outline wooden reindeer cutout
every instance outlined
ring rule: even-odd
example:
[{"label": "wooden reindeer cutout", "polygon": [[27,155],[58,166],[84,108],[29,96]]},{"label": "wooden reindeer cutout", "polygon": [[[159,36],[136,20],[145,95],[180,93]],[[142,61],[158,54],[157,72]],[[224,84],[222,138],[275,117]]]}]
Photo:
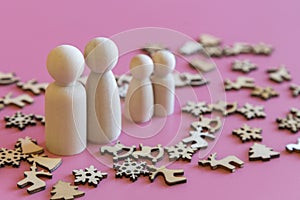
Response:
[{"label": "wooden reindeer cutout", "polygon": [[240,160],[240,159],[235,156],[228,156],[220,160],[216,160],[217,153],[214,153],[210,155],[207,160],[199,160],[198,164],[204,166],[210,165],[212,170],[214,170],[219,167],[222,167],[232,172],[235,172],[236,166],[241,167],[239,168],[243,167],[244,163],[244,162]]},{"label": "wooden reindeer cutout", "polygon": [[2,98],[0,98],[0,109],[4,108],[5,106],[10,105],[12,104],[17,106],[21,108],[23,108],[26,104],[26,103],[30,104],[34,102],[33,97],[32,99],[29,95],[25,94],[12,98],[13,93],[10,92]]},{"label": "wooden reindeer cutout", "polygon": [[180,169],[172,170],[174,169],[168,169],[164,166],[158,168],[152,165],[150,166],[148,166],[149,172],[150,170],[150,174],[149,178],[152,183],[158,175],[162,175],[164,177],[166,184],[171,185],[179,184],[182,183],[186,183],[187,181],[186,177],[182,176],[184,173],[184,171]]},{"label": "wooden reindeer cutout", "polygon": [[31,186],[27,188],[27,192],[30,194],[31,194],[44,190],[46,187],[46,183],[38,177],[41,177],[39,176],[50,178],[50,179],[52,178],[52,174],[48,172],[41,171],[37,171],[37,168],[35,164],[33,164],[30,169],[30,171],[25,171],[24,174],[25,178],[17,183],[17,185],[19,188],[23,188],[29,184],[33,184]]},{"label": "wooden reindeer cutout", "polygon": [[48,83],[38,83],[36,80],[32,79],[25,83],[21,82],[18,82],[17,85],[19,87],[23,90],[27,91],[27,90],[32,92],[33,94],[38,95],[45,91],[48,85]]},{"label": "wooden reindeer cutout", "polygon": [[[117,141],[117,143],[113,146],[102,146],[100,150],[100,151],[102,155],[106,153],[112,154],[113,156],[113,160],[116,161],[127,158],[128,157],[135,151],[136,147],[134,145],[130,147],[124,145],[119,142],[121,141]],[[125,154],[124,152],[125,150]],[[121,154],[122,153],[124,154]]]},{"label": "wooden reindeer cutout", "polygon": [[[142,158],[146,158],[151,160],[154,164],[162,159],[164,155],[164,149],[159,143],[157,146],[153,147],[147,146],[143,146],[143,144],[140,144],[140,151],[136,151],[132,153],[133,158],[137,159]],[[152,153],[154,152],[159,152],[154,156]]]}]

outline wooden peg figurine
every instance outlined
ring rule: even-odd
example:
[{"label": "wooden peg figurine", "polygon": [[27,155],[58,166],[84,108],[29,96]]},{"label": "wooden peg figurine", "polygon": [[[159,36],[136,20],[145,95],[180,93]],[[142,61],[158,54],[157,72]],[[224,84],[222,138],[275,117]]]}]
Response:
[{"label": "wooden peg figurine", "polygon": [[55,48],[49,53],[47,61],[47,68],[49,73],[55,81],[47,87],[45,95],[45,117],[46,123],[45,127],[46,135],[46,146],[51,153],[62,155],[73,155],[82,152],[86,146],[86,95],[85,88],[77,80],[83,72],[84,66],[84,59],[82,53],[75,47],[68,45],[62,45]]},{"label": "wooden peg figurine", "polygon": [[150,80],[151,73],[153,72],[153,63],[151,58],[147,55],[139,54],[132,58],[130,65],[130,71],[133,77],[130,83],[127,94],[125,98],[125,117],[129,120],[137,123],[141,123],[149,121],[153,115],[153,108],[154,104],[152,84]]},{"label": "wooden peg figurine", "polygon": [[86,85],[87,95],[87,113],[88,121],[87,125],[88,141],[99,144],[105,144],[115,140],[118,138],[121,132],[121,105],[116,80],[111,70],[114,68],[118,60],[118,49],[115,43],[111,40],[107,38],[94,38],[86,45],[84,53],[86,65],[91,69]]},{"label": "wooden peg figurine", "polygon": [[152,57],[154,64],[154,75],[152,78],[153,89],[154,95],[154,115],[163,117],[171,114],[174,112],[175,90],[175,81],[172,72],[175,68],[176,61],[174,55],[170,52],[165,50],[163,51],[159,51],[153,54]]}]

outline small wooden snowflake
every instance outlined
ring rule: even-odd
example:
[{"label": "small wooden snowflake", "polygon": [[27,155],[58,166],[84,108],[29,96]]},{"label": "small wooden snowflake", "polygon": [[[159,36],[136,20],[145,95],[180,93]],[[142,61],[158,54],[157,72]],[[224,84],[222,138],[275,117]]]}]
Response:
[{"label": "small wooden snowflake", "polygon": [[238,109],[237,112],[241,113],[243,115],[248,119],[259,118],[265,118],[266,116],[265,112],[264,111],[264,107],[262,106],[254,106],[248,103],[246,103],[243,107]]},{"label": "small wooden snowflake", "polygon": [[261,135],[262,129],[258,128],[252,128],[246,124],[245,124],[240,128],[232,131],[233,135],[238,135],[236,136],[240,137],[241,141],[244,142],[252,140],[256,141],[262,141],[262,137]]},{"label": "small wooden snowflake", "polygon": [[277,118],[276,120],[278,124],[278,128],[281,129],[287,129],[291,131],[293,133],[297,133],[300,129],[300,118],[297,117],[291,113],[290,113],[285,117],[287,118]]},{"label": "small wooden snowflake", "polygon": [[182,111],[185,112],[191,113],[193,116],[198,117],[203,114],[210,113],[211,113],[212,109],[212,106],[207,104],[206,102],[196,102],[188,101],[184,107],[182,107]]},{"label": "small wooden snowflake", "polygon": [[90,185],[97,187],[101,180],[107,177],[107,173],[102,173],[104,172],[98,171],[92,164],[90,167],[86,168],[83,170],[81,169],[77,170],[73,170],[73,174],[75,177],[75,182],[74,180],[75,185],[84,184],[87,182]]},{"label": "small wooden snowflake", "polygon": [[182,142],[180,142],[174,146],[166,147],[165,148],[169,156],[169,159],[172,160],[176,160],[180,158],[183,158],[181,159],[186,160],[191,161],[192,157],[192,156],[195,152],[197,150],[193,148],[186,145]]},{"label": "small wooden snowflake", "polygon": [[260,87],[256,87],[252,90],[251,95],[252,96],[258,97],[264,100],[267,100],[271,98],[278,97],[279,95],[279,93],[275,91],[272,87],[264,87],[266,88]]},{"label": "small wooden snowflake", "polygon": [[248,73],[252,71],[253,70],[257,69],[257,68],[256,64],[253,63],[248,60],[235,60],[232,64],[232,70],[236,71],[240,71],[244,73]]},{"label": "small wooden snowflake", "polygon": [[36,125],[36,121],[34,115],[32,114],[26,115],[19,111],[20,112],[16,112],[13,116],[7,116],[4,118],[6,122],[6,127],[8,128],[15,127],[19,129],[19,130],[23,130],[28,126],[32,126]]},{"label": "small wooden snowflake", "polygon": [[14,167],[19,167],[22,160],[27,160],[25,159],[29,156],[27,155],[22,153],[16,150],[10,150],[3,148],[1,148],[0,151],[0,167],[4,167],[6,165],[12,165]]}]

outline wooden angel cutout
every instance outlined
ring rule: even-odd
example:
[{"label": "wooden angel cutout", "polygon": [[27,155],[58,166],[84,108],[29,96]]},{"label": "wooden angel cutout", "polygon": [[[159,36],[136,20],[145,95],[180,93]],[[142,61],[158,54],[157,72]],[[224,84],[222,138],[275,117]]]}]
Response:
[{"label": "wooden angel cutout", "polygon": [[210,155],[207,160],[199,160],[198,164],[203,166],[207,166],[208,165],[212,167],[210,168],[214,170],[217,169],[219,167],[223,167],[223,168],[228,170],[232,172],[235,172],[236,168],[236,166],[241,167],[239,168],[243,167],[244,163],[244,162],[235,156],[228,156],[222,159],[218,160],[216,160],[217,154],[218,153],[214,153]]},{"label": "wooden angel cutout", "polygon": [[135,151],[136,147],[134,145],[130,147],[124,145],[119,142],[121,141],[117,141],[117,143],[113,146],[102,146],[100,149],[100,151],[102,155],[106,153],[113,155],[113,160],[116,161],[127,158]]},{"label": "wooden angel cutout", "polygon": [[33,98],[26,94],[20,95],[16,97],[12,97],[13,93],[11,92],[10,92],[2,98],[0,98],[0,109],[1,109],[8,105],[15,105],[21,108],[22,108],[27,104],[25,103],[30,104],[34,102]]},{"label": "wooden angel cutout", "polygon": [[17,183],[17,185],[19,188],[23,188],[27,186],[28,185],[32,185],[26,189],[29,194],[32,194],[43,190],[46,188],[46,184],[43,180],[38,177],[41,177],[52,178],[52,174],[48,172],[41,171],[37,171],[37,168],[35,164],[33,164],[30,169],[30,171],[25,171],[24,174],[25,178]]},{"label": "wooden angel cutout", "polygon": [[[132,153],[132,157],[136,159],[143,158],[150,159],[154,164],[163,159],[164,153],[164,148],[159,144],[156,146],[155,147],[145,146],[142,144],[140,144],[140,149],[139,151],[135,151]],[[158,153],[155,155],[152,154],[156,152]]]},{"label": "wooden angel cutout", "polygon": [[49,199],[54,200],[61,200],[61,199],[65,200],[69,200],[83,196],[84,196],[85,193],[83,191],[79,191],[77,186],[72,186],[70,183],[62,181],[59,181],[53,186],[53,190],[51,192],[51,193],[53,196]]},{"label": "wooden angel cutout", "polygon": [[12,73],[4,73],[0,72],[0,85],[9,85],[15,83],[19,81],[19,78],[14,75],[16,74]]},{"label": "wooden angel cutout", "polygon": [[51,172],[52,172],[58,168],[61,164],[62,163],[62,159],[60,158],[50,158],[45,156],[47,155],[36,155],[32,154],[31,157],[27,158],[27,161],[30,163],[37,164],[37,165],[42,167],[46,169]]},{"label": "wooden angel cutout", "polygon": [[37,141],[27,136],[24,138],[19,138],[16,144],[15,143],[15,148],[19,150],[24,154],[39,154],[44,152],[44,149],[41,147],[37,145]]},{"label": "wooden angel cutout", "polygon": [[183,176],[184,172],[182,169],[168,169],[164,166],[158,167],[151,165],[147,167],[150,173],[149,178],[151,182],[153,182],[157,176],[161,175],[163,176],[166,183],[166,184],[171,185],[186,183],[187,181],[186,177]]},{"label": "wooden angel cutout", "polygon": [[27,91],[27,90],[31,92],[36,95],[38,95],[45,91],[48,85],[48,83],[38,83],[36,80],[32,79],[25,83],[21,82],[18,82],[17,85],[19,87],[23,90]]}]

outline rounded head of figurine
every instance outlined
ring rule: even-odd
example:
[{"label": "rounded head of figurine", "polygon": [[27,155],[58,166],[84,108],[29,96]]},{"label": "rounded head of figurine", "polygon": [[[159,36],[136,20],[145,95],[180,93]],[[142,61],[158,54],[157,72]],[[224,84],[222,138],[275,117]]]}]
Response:
[{"label": "rounded head of figurine", "polygon": [[152,59],[148,56],[143,54],[138,54],[131,59],[130,66],[130,71],[133,77],[133,78],[141,80],[148,78],[150,78],[151,75],[153,71],[153,63]]},{"label": "rounded head of figurine", "polygon": [[175,68],[176,63],[175,56],[169,51],[165,50],[161,50],[156,52],[152,55],[152,57],[154,64],[154,74],[157,76],[163,77],[167,75],[172,72]]},{"label": "rounded head of figurine", "polygon": [[102,37],[98,37],[93,39],[87,43],[85,47],[84,54],[85,62],[92,72],[99,73],[103,73],[105,72],[113,69],[118,61],[118,58],[119,54],[118,49],[115,43],[111,40],[107,38]]},{"label": "rounded head of figurine", "polygon": [[55,47],[53,50],[52,49],[48,55],[47,60],[47,69],[52,78],[59,84],[62,85],[66,86],[71,84],[79,78],[83,72],[84,68],[84,58],[80,50],[73,46],[69,45],[63,45]]}]

